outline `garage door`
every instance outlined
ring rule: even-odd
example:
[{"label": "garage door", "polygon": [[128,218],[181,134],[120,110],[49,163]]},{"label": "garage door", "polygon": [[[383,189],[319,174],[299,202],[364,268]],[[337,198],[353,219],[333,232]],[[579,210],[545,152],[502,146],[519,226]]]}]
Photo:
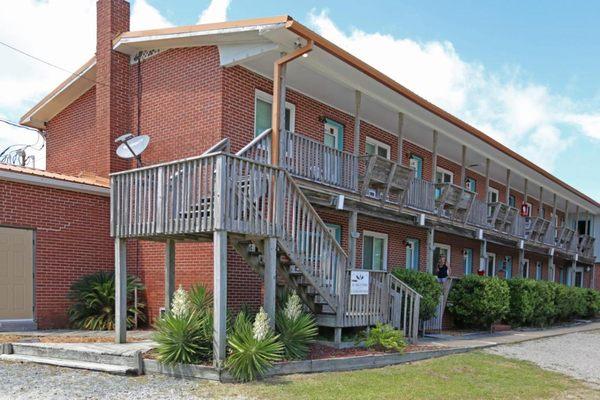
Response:
[{"label": "garage door", "polygon": [[0,320],[14,320],[33,319],[33,231],[24,229],[4,228],[0,227]]}]

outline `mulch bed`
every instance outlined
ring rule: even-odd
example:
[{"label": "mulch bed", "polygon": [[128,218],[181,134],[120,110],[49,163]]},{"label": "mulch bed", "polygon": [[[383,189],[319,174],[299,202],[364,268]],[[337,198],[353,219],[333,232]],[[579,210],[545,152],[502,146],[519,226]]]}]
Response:
[{"label": "mulch bed", "polygon": [[[391,352],[385,352],[372,349],[360,348],[360,347],[344,349],[338,349],[322,344],[316,343],[311,346],[309,354],[307,358],[312,360],[317,359],[350,357],[376,355],[388,354]],[[420,345],[408,345],[404,351],[405,353],[435,350],[441,348],[440,346],[428,345]]]}]

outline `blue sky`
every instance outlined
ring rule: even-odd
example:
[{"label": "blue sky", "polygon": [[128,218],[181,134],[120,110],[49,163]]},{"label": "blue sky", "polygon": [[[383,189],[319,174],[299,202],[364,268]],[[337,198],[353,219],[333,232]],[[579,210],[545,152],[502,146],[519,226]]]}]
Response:
[{"label": "blue sky", "polygon": [[[435,103],[473,124],[573,185],[600,200],[597,160],[600,156],[600,16],[600,1],[418,1],[414,0],[357,2],[347,1],[285,1],[213,0],[211,6],[217,17],[231,20],[272,15],[289,14]],[[71,0],[48,0],[42,4],[35,0],[16,0],[4,18],[13,19],[22,11],[35,23],[35,11],[39,11],[41,28],[37,31],[14,25],[11,31],[3,27],[0,15],[0,40],[11,41],[38,55],[73,70],[93,52],[93,8],[93,0],[78,0],[72,16],[82,21],[77,29],[83,34],[73,50],[59,58],[61,50],[42,46],[34,40],[26,40],[21,36],[47,36],[49,31],[59,29],[60,20],[45,26],[48,14],[60,11]],[[171,25],[195,24],[211,1],[135,0],[132,4],[134,24],[143,28]],[[50,78],[39,78],[25,95],[3,99],[0,92],[0,115],[14,120],[44,94],[50,84],[65,78],[65,74],[55,71]],[[26,74],[51,72],[29,71],[31,60],[18,59],[24,66],[0,64],[0,90],[21,79],[20,87],[27,86]],[[0,145],[10,142],[0,129]],[[0,58],[8,54],[5,49],[0,49]],[[39,81],[50,82],[45,88]]]}]

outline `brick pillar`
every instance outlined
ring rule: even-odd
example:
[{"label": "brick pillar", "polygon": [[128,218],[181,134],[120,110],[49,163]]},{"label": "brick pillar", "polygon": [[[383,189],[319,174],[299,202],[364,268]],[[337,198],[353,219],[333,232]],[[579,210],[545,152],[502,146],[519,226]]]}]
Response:
[{"label": "brick pillar", "polygon": [[126,0],[97,0],[97,19],[96,80],[100,83],[96,84],[96,128],[97,138],[94,144],[99,158],[97,173],[102,176],[106,176],[110,173],[127,168],[129,163],[117,157],[115,151],[117,146],[114,141],[117,137],[131,130],[129,77],[130,69],[128,56],[112,50],[112,42],[115,37],[124,32],[129,31],[130,5]]}]

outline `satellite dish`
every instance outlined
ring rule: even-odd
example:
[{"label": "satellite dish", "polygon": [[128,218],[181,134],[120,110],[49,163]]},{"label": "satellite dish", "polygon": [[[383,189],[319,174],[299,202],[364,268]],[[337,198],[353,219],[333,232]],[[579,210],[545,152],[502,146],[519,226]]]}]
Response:
[{"label": "satellite dish", "polygon": [[138,166],[141,166],[141,154],[147,147],[150,141],[150,137],[146,135],[135,136],[130,133],[126,133],[115,140],[116,143],[121,143],[118,147],[116,151],[117,156],[121,158],[126,159],[136,158],[138,162]]}]

